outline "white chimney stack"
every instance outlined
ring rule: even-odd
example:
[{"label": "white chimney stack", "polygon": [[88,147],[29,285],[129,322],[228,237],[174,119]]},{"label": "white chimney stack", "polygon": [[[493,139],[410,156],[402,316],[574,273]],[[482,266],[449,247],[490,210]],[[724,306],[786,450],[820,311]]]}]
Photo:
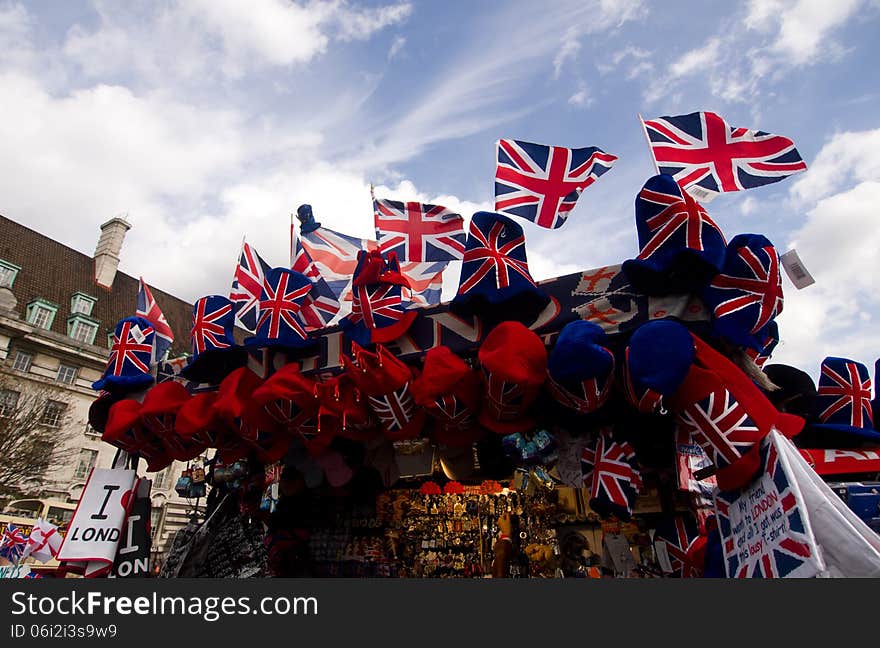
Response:
[{"label": "white chimney stack", "polygon": [[95,279],[99,286],[111,289],[120,260],[119,256],[124,238],[131,225],[121,217],[116,217],[100,225],[101,233],[94,255],[95,267]]}]

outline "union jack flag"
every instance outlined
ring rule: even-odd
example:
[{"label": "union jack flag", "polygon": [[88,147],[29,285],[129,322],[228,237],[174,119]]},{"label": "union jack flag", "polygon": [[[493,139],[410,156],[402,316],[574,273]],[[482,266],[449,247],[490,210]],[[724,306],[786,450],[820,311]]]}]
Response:
[{"label": "union jack flag", "polygon": [[409,287],[403,286],[403,296],[409,299],[410,303],[406,308],[418,308],[439,304],[441,299],[443,271],[448,264],[444,262],[427,262],[423,263],[413,262],[401,263],[401,272],[407,279],[410,285]]},{"label": "union jack flag", "polygon": [[357,266],[357,259],[359,251],[375,249],[378,244],[372,241],[349,236],[324,227],[320,227],[312,231],[300,234],[299,244],[306,252],[312,264],[319,274],[326,282],[330,290],[340,303],[344,301],[351,290],[351,280]]},{"label": "union jack flag", "polygon": [[210,349],[230,348],[230,343],[225,340],[226,332],[223,322],[232,312],[233,305],[221,298],[213,299],[209,296],[201,298],[196,302],[193,314],[191,337],[193,354],[198,354]]},{"label": "union jack flag", "polygon": [[11,523],[9,523],[6,527],[0,540],[0,555],[2,555],[12,562],[17,562],[21,557],[27,545],[27,539],[21,528]]},{"label": "union jack flag", "polygon": [[702,400],[689,404],[678,415],[679,421],[692,437],[705,451],[716,467],[720,468],[733,463],[747,452],[753,445],[761,440],[763,434],[744,408],[727,389],[721,388],[712,392]]},{"label": "union jack flag", "polygon": [[572,149],[558,146],[550,146],[503,138],[497,142],[497,163],[495,177],[495,211],[502,212],[529,220],[544,228],[558,228],[563,225],[583,190],[592,184],[612,167],[617,157],[594,147]]},{"label": "union jack flag", "polygon": [[574,391],[565,387],[548,375],[547,386],[550,393],[557,402],[579,414],[585,414],[594,412],[602,406],[609,398],[611,391],[612,380],[608,379],[600,382],[598,378],[594,377],[579,381]]},{"label": "union jack flag", "polygon": [[622,514],[631,515],[633,505],[642,485],[640,473],[635,467],[635,453],[629,443],[615,441],[609,434],[603,433],[598,435],[596,442],[591,487],[591,506],[601,510],[603,504],[609,504]]},{"label": "union jack flag", "polygon": [[373,198],[375,223],[380,252],[385,253],[394,251],[402,262],[448,261],[462,259],[464,252],[465,235],[462,217],[443,206],[412,202],[406,202],[384,199]]},{"label": "union jack flag", "polygon": [[667,518],[661,521],[656,530],[654,541],[655,545],[662,545],[668,557],[673,576],[684,578],[698,577],[700,572],[687,557],[688,550],[695,544],[699,537],[698,529],[692,520],[677,516],[673,518]]},{"label": "union jack flag", "polygon": [[150,373],[149,363],[149,355],[154,347],[152,339],[155,330],[151,327],[142,328],[136,322],[124,321],[114,334],[114,339],[111,349],[105,374],[117,376],[123,376],[135,372]]},{"label": "union jack flag", "polygon": [[303,301],[301,316],[308,331],[315,330],[327,326],[340,310],[339,300],[323,277],[299,239],[295,239],[292,269],[305,275],[313,282],[313,288]]},{"label": "union jack flag", "polygon": [[416,406],[413,398],[409,390],[409,383],[406,383],[402,388],[388,394],[368,396],[368,401],[371,408],[376,415],[385,431],[392,434],[399,433],[412,421],[416,411]]},{"label": "union jack flag", "polygon": [[697,112],[686,115],[661,117],[643,122],[649,139],[652,152],[661,173],[671,174],[683,188],[698,187],[696,194],[704,200],[720,192],[733,192],[777,182],[790,175],[806,170],[806,165],[790,139],[761,131],[730,127],[718,114],[710,112]]},{"label": "union jack flag", "polygon": [[701,205],[694,200],[689,194],[678,191],[673,193],[651,189],[646,186],[639,193],[637,199],[637,212],[647,214],[657,212],[646,218],[645,223],[651,235],[650,240],[644,245],[637,258],[642,260],[647,259],[679,231],[683,232],[684,244],[689,250],[704,251],[704,229],[713,229],[724,243],[725,240],[720,228],[712,219]]},{"label": "union jack flag", "polygon": [[[370,331],[391,326],[404,319],[406,312],[403,307],[402,291],[404,287],[398,284],[382,282],[373,284],[365,284],[353,287],[353,300],[351,313],[348,317],[348,324],[355,325],[361,322]],[[386,262],[386,270],[396,273],[400,273],[400,266],[392,252]],[[364,253],[365,262],[368,255]]]},{"label": "union jack flag", "polygon": [[509,287],[511,283],[511,273],[518,274],[530,284],[536,285],[530,275],[525,257],[525,237],[521,231],[511,238],[507,223],[497,219],[491,219],[489,230],[485,233],[481,228],[479,223],[475,217],[470,224],[469,236],[476,242],[465,251],[463,261],[466,267],[462,267],[462,276],[468,278],[459,285],[459,294],[466,294],[491,273],[494,274],[496,289]]},{"label": "union jack flag", "polygon": [[755,250],[746,245],[736,248],[734,253],[740,262],[735,265],[743,269],[743,273],[735,275],[719,274],[711,281],[711,286],[716,289],[737,291],[733,296],[717,304],[714,309],[714,316],[719,319],[752,306],[757,306],[755,321],[749,333],[754,334],[764,327],[783,310],[783,295],[778,253],[772,245],[760,247]]},{"label": "union jack flag", "polygon": [[252,332],[256,329],[259,310],[259,303],[261,296],[264,282],[264,278],[270,267],[250,244],[244,242],[242,248],[238,263],[236,267],[229,299],[235,304],[236,318],[243,327]]},{"label": "union jack flag", "polygon": [[260,317],[257,323],[257,330],[268,339],[277,339],[282,337],[282,326],[290,329],[298,336],[303,339],[307,339],[307,334],[299,319],[299,313],[302,307],[302,301],[311,290],[313,285],[303,277],[299,276],[303,283],[297,280],[297,275],[290,271],[268,272],[265,278],[262,295],[259,304]]},{"label": "union jack flag", "polygon": [[164,315],[155,300],[148,286],[144,282],[140,277],[136,315],[149,321],[153,326],[155,333],[155,354],[153,361],[157,362],[163,360],[174,340],[173,333]]},{"label": "union jack flag", "polygon": [[866,368],[859,363],[849,360],[837,358],[827,358],[823,361],[818,389],[819,405],[821,411],[818,418],[825,424],[843,424],[858,428],[873,426],[873,417],[871,401],[871,381]]},{"label": "union jack flag", "polygon": [[721,491],[716,494],[715,505],[728,577],[743,578],[776,578],[810,576],[817,572],[818,557],[814,554],[806,520],[801,513],[798,500],[773,439],[769,436],[760,448],[760,455],[763,477],[761,484],[765,493],[775,489],[784,519],[777,521],[787,530],[775,540],[764,539],[764,546],[756,559],[750,555],[748,560],[743,560],[735,543],[736,536],[733,532],[732,511],[739,520],[741,514],[737,513],[738,501],[743,495],[743,491]]}]

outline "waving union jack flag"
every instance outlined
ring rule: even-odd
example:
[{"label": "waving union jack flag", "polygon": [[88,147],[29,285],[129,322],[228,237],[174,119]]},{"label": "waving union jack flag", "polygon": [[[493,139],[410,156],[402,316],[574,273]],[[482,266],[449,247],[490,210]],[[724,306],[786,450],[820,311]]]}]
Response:
[{"label": "waving union jack flag", "polygon": [[635,453],[629,443],[616,441],[608,434],[602,433],[597,436],[595,449],[591,488],[591,506],[598,510],[610,506],[624,516],[631,515],[633,505],[642,485],[640,473],[635,468]]},{"label": "waving union jack flag", "polygon": [[307,339],[307,334],[299,319],[299,313],[302,307],[302,302],[312,289],[312,284],[303,277],[298,277],[305,283],[301,283],[296,280],[297,275],[290,271],[267,273],[259,306],[260,317],[257,323],[257,329],[265,338],[276,339],[282,337],[283,328],[291,329],[298,336],[303,339]]},{"label": "waving union jack flag", "polygon": [[714,316],[719,319],[755,305],[755,320],[749,333],[755,334],[764,327],[783,310],[783,295],[778,253],[772,245],[753,248],[747,245],[738,246],[736,241],[732,241],[732,250],[728,250],[728,256],[732,252],[735,257],[732,264],[729,257],[725,263],[725,271],[732,267],[737,269],[736,275],[718,274],[711,283],[712,288],[724,291],[734,291],[732,295],[714,306]]},{"label": "waving union jack flag", "polygon": [[236,268],[229,299],[235,304],[237,320],[243,327],[252,332],[256,329],[259,306],[265,275],[270,267],[250,244],[245,242],[242,246],[240,257]]},{"label": "waving union jack flag", "polygon": [[376,242],[349,236],[324,227],[321,227],[312,231],[300,234],[299,243],[308,255],[314,267],[327,284],[338,301],[342,302],[350,292],[352,277],[356,268],[358,253],[362,250],[376,249]]},{"label": "waving union jack flag", "polygon": [[806,170],[806,165],[790,139],[764,132],[731,127],[717,114],[710,112],[697,112],[686,115],[661,117],[643,122],[649,139],[652,152],[661,173],[673,175],[678,183],[685,188],[696,188],[695,195],[706,200],[720,192],[739,191],[777,182],[790,175]]},{"label": "waving union jack flag", "polygon": [[17,562],[21,557],[27,545],[27,539],[23,533],[22,529],[11,523],[9,523],[5,529],[0,540],[0,555],[2,555],[12,562]]},{"label": "waving union jack flag", "polygon": [[233,304],[221,298],[214,299],[209,296],[198,299],[196,303],[193,314],[191,336],[193,355],[202,353],[209,349],[230,348],[230,343],[225,340],[226,332],[223,320],[229,317],[232,312]]},{"label": "waving union jack flag", "polygon": [[527,219],[544,228],[558,228],[563,225],[583,190],[592,184],[612,167],[617,157],[594,147],[572,149],[558,146],[543,145],[503,138],[497,142],[497,162],[495,178],[495,210]]},{"label": "waving union jack flag", "polygon": [[668,557],[673,576],[684,578],[697,577],[699,574],[692,562],[687,556],[688,550],[695,544],[699,537],[697,526],[689,519],[685,519],[679,516],[662,520],[657,529],[654,539],[655,546],[662,545]]},{"label": "waving union jack flag", "polygon": [[139,278],[139,285],[138,300],[136,315],[147,320],[152,324],[155,331],[155,354],[153,360],[157,362],[163,360],[174,340],[173,333],[164,315],[155,300],[148,286],[144,283],[143,278]]},{"label": "waving union jack flag", "polygon": [[120,376],[141,372],[150,374],[149,358],[153,348],[152,336],[154,335],[154,329],[150,327],[142,328],[136,322],[128,321],[123,321],[120,327],[115,333],[108,361],[106,374]]},{"label": "waving union jack flag", "polygon": [[393,250],[402,262],[447,261],[461,259],[464,253],[465,234],[462,217],[443,206],[412,202],[405,202],[374,198],[375,225],[379,244],[379,249],[383,254]]},{"label": "waving union jack flag", "polygon": [[727,389],[720,388],[712,392],[702,400],[689,404],[678,416],[679,423],[691,433],[692,437],[705,451],[707,455],[717,467],[722,467],[733,463],[747,452],[755,443],[759,442],[763,435],[746,410]]},{"label": "waving union jack flag", "polygon": [[323,277],[299,239],[295,239],[292,269],[305,275],[312,281],[313,285],[312,289],[303,302],[302,315],[306,330],[310,331],[327,326],[340,309],[339,300]]},{"label": "waving union jack flag", "polygon": [[818,386],[818,405],[821,411],[819,417],[823,424],[847,425],[856,428],[871,428],[873,424],[873,417],[871,401],[871,382],[866,366],[854,361],[840,358],[825,358],[822,364],[821,374]]}]

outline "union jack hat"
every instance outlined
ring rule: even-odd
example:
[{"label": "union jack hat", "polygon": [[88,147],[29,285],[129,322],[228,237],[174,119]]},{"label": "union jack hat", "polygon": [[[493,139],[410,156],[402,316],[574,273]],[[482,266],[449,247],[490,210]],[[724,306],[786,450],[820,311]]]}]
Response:
[{"label": "union jack hat", "polygon": [[218,383],[231,371],[244,365],[247,360],[246,351],[236,343],[234,336],[235,320],[235,304],[227,297],[216,295],[201,297],[194,303],[191,333],[191,343],[192,355],[181,373],[186,379],[201,383]]},{"label": "union jack hat", "polygon": [[535,419],[529,415],[529,410],[538,397],[547,375],[547,351],[539,336],[518,321],[505,321],[494,328],[481,344],[478,355],[483,374],[485,394],[478,418],[481,425],[497,434],[509,434],[530,430],[535,424]]},{"label": "union jack hat", "polygon": [[107,425],[101,439],[126,452],[142,457],[147,461],[147,470],[153,472],[161,470],[171,464],[173,460],[163,440],[142,424],[141,409],[141,403],[133,399],[125,399],[117,402],[110,408]]},{"label": "union jack hat", "polygon": [[396,253],[390,252],[384,257],[377,249],[369,252],[362,250],[358,253],[358,259],[352,282],[352,312],[340,321],[340,326],[348,337],[359,345],[364,346],[374,343],[387,343],[402,336],[409,328],[417,316],[415,310],[408,310],[411,301],[403,296],[403,287],[409,287],[409,283],[401,273],[400,266]]},{"label": "union jack hat", "polygon": [[203,392],[194,395],[180,407],[177,413],[175,424],[175,428],[182,437],[189,438],[203,445],[207,448],[218,448],[223,444],[222,437],[226,428],[218,420],[215,404],[217,397],[217,392]]},{"label": "union jack hat", "polygon": [[314,340],[308,337],[301,313],[304,301],[312,288],[312,281],[303,274],[283,267],[269,269],[265,274],[259,305],[257,322],[255,335],[243,341],[246,347],[277,347],[300,348],[314,345]]},{"label": "union jack hat", "polygon": [[590,489],[589,507],[603,517],[615,516],[627,521],[632,515],[637,496],[643,485],[634,450],[628,442],[616,439],[608,429],[603,429],[596,437],[593,443],[583,449],[581,459],[583,486]]},{"label": "union jack hat", "polygon": [[480,211],[474,214],[470,222],[461,271],[458,292],[450,304],[450,310],[462,316],[477,316],[487,322],[516,321],[531,325],[551,300],[546,293],[538,287],[529,272],[523,230],[517,223],[500,214]]},{"label": "union jack hat", "polygon": [[149,321],[140,317],[131,317],[120,320],[116,325],[109,359],[102,378],[92,384],[93,389],[118,393],[123,392],[137,392],[153,384],[154,380],[150,366],[155,334],[155,330]]},{"label": "union jack hat", "polygon": [[873,440],[880,440],[880,432],[874,429],[873,411],[871,400],[871,379],[866,366],[853,360],[836,357],[826,357],[822,362],[818,384],[816,403],[816,415],[819,422],[813,426],[820,429],[832,430]]},{"label": "union jack hat", "polygon": [[745,348],[745,352],[753,361],[758,368],[763,368],[766,363],[771,357],[780,340],[778,325],[775,320],[771,322],[759,332],[759,338],[761,346],[761,351],[748,347]]},{"label": "union jack hat", "polygon": [[345,372],[317,385],[319,394],[318,431],[321,436],[338,436],[354,441],[365,441],[377,435],[380,431],[368,405],[368,399],[358,388],[350,374]]},{"label": "union jack hat", "polygon": [[727,247],[723,267],[703,292],[703,301],[712,314],[714,334],[736,345],[753,349],[759,352],[763,351],[767,330],[783,308],[783,295],[779,256],[773,244],[764,236],[757,234],[741,234],[734,237]]},{"label": "union jack hat", "polygon": [[702,447],[715,466],[718,485],[722,490],[738,489],[749,483],[760,466],[759,448],[761,440],[774,428],[787,437],[793,437],[801,431],[805,422],[801,417],[778,411],[753,381],[731,361],[691,332],[695,350],[694,361],[682,384],[668,402],[680,428],[689,432],[696,443]]},{"label": "union jack hat", "polygon": [[638,411],[648,414],[665,413],[663,399],[672,395],[683,382],[693,362],[695,351],[692,337],[689,331],[679,323],[668,320],[657,320],[642,325],[633,334],[625,350],[622,374],[623,391],[626,398]]},{"label": "union jack hat", "polygon": [[650,178],[637,195],[635,203],[635,215],[640,251],[636,258],[624,262],[622,268],[630,282],[636,289],[650,295],[698,292],[720,271],[725,257],[726,241],[721,230],[700,204],[680,188],[671,175],[659,174]]},{"label": "union jack hat", "polygon": [[446,346],[439,346],[431,349],[426,353],[421,374],[412,382],[412,391],[416,404],[422,406],[435,423],[430,436],[437,444],[453,447],[471,446],[484,432],[476,422],[482,392],[479,374],[472,369]]},{"label": "union jack hat", "polygon": [[230,373],[218,386],[217,397],[213,405],[216,421],[223,429],[217,455],[221,462],[230,464],[247,456],[250,452],[255,435],[243,420],[246,410],[252,402],[252,394],[263,382],[256,374],[247,367],[242,367]]},{"label": "union jack hat", "polygon": [[157,385],[148,391],[144,399],[140,413],[142,426],[162,441],[173,459],[181,461],[189,461],[200,455],[207,448],[190,437],[185,437],[175,430],[177,412],[191,397],[184,385],[175,381],[167,381]]},{"label": "union jack hat", "polygon": [[377,345],[375,353],[368,351],[356,343],[352,343],[353,361],[346,356],[342,356],[343,365],[355,384],[367,398],[368,405],[378,420],[384,436],[393,441],[409,440],[421,436],[425,422],[426,414],[424,410],[416,405],[411,388],[411,383],[414,376],[412,369],[392,354],[383,345]]},{"label": "union jack hat", "polygon": [[615,362],[613,353],[603,345],[606,335],[602,327],[597,324],[583,320],[576,320],[568,324],[563,328],[549,357],[547,365],[547,389],[554,401],[565,408],[578,414],[591,414],[604,405],[610,397],[613,383]]}]

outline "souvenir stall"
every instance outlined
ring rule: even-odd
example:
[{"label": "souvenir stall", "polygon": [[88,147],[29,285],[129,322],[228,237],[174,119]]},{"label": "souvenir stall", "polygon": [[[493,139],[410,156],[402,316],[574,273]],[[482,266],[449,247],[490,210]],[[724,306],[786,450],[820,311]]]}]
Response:
[{"label": "souvenir stall", "polygon": [[[660,159],[672,130],[694,128],[694,115],[644,122],[659,169],[634,195],[639,254],[623,263],[536,282],[530,274],[521,218],[553,230],[562,226],[582,191],[610,169],[617,158],[598,149],[562,149],[506,139],[497,144],[496,212],[477,212],[468,221],[442,207],[372,197],[378,242],[360,241],[321,226],[307,204],[301,207],[290,267],[270,267],[245,243],[231,296],[206,296],[194,304],[191,357],[155,363],[156,323],[140,315],[118,322],[111,358],[89,418],[107,442],[150,471],[205,456],[204,474],[182,474],[180,488],[207,487],[208,517],[181,531],[161,572],[165,576],[488,577],[669,577],[791,575],[876,575],[880,559],[876,480],[880,467],[880,433],[874,427],[869,371],[855,360],[828,357],[818,382],[794,367],[771,364],[783,302],[782,270],[791,271],[767,237],[720,226],[697,199],[733,189]],[[570,177],[558,186],[526,179],[524,170],[565,154]],[[824,529],[846,519],[847,544],[865,560],[842,566]],[[456,297],[438,304],[440,272],[451,258],[463,261]],[[739,189],[780,180],[785,176],[742,172]],[[786,140],[788,169],[800,159],[789,139],[732,128],[735,133]],[[804,287],[808,273],[801,263],[793,285]],[[513,547],[499,568],[499,546],[507,542]],[[839,518],[809,516],[831,508]],[[820,507],[831,495],[842,506]]]}]

